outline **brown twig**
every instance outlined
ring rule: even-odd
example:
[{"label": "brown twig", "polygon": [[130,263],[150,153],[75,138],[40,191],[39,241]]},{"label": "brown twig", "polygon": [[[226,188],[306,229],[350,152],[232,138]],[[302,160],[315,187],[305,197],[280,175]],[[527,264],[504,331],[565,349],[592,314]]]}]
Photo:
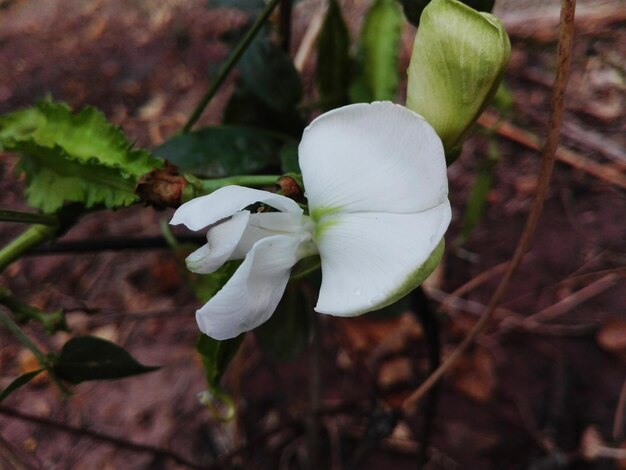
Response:
[{"label": "brown twig", "polygon": [[626,431],[625,421],[626,419],[626,378],[622,385],[619,397],[617,406],[615,412],[612,435],[615,442],[619,442],[623,438]]},{"label": "brown twig", "polygon": [[511,280],[522,260],[529,246],[537,225],[548,191],[551,176],[555,160],[555,155],[558,145],[564,105],[564,99],[569,71],[573,41],[575,10],[576,0],[562,0],[559,39],[557,49],[557,66],[555,80],[551,98],[549,127],[545,144],[542,154],[542,164],[535,198],[523,232],[518,242],[515,252],[508,268],[490,301],[484,314],[460,345],[456,348],[438,369],[417,389],[403,402],[402,409],[406,415],[411,415],[415,412],[418,403],[468,349],[478,335],[489,323],[497,306],[508,289]]},{"label": "brown twig", "polygon": [[117,447],[137,452],[148,453],[161,457],[172,460],[179,464],[189,468],[201,470],[206,467],[198,465],[175,453],[167,449],[134,442],[89,429],[74,427],[63,423],[29,414],[10,408],[0,406],[0,414],[25,421],[55,429],[63,432],[81,437],[86,437],[95,440],[106,442]]},{"label": "brown twig", "polygon": [[[584,171],[598,178],[615,185],[626,189],[626,175],[622,172],[612,166],[598,163],[573,151],[563,147],[559,147],[556,152],[556,159],[573,167]],[[487,111],[479,118],[478,123],[482,126],[488,129],[492,129],[500,136],[527,147],[533,150],[540,151],[540,145],[539,138],[531,132],[522,129],[509,122],[502,121],[500,117],[494,113]]]},{"label": "brown twig", "polygon": [[620,277],[618,274],[613,273],[604,276],[592,283],[584,287],[554,304],[524,319],[524,324],[538,323],[552,320],[559,316],[564,314],[584,302],[600,294],[615,284]]}]

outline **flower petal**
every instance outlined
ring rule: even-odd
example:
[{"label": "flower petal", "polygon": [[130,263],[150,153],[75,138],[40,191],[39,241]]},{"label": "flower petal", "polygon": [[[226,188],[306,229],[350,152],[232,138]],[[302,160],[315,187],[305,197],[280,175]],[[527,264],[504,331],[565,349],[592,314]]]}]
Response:
[{"label": "flower petal", "polygon": [[351,214],[338,214],[328,221],[317,241],[322,267],[322,282],[316,311],[339,316],[352,316],[381,308],[399,299],[423,281],[435,267],[442,252],[430,255],[437,249],[450,222],[451,214],[448,200],[429,211],[412,214],[365,213]]},{"label": "flower petal", "polygon": [[254,203],[259,202],[267,204],[280,211],[299,214],[303,212],[296,202],[286,197],[265,191],[233,185],[223,187],[208,195],[196,198],[180,206],[174,214],[170,224],[174,225],[183,224],[192,230],[197,231],[231,215]]},{"label": "flower petal", "polygon": [[286,235],[277,235],[261,239],[254,245],[239,268],[222,289],[206,304],[195,313],[200,330],[209,336],[219,340],[233,338],[264,323],[273,313],[281,298],[289,278],[290,270],[298,260],[297,251],[303,237]]},{"label": "flower petal", "polygon": [[186,259],[187,268],[193,272],[204,274],[213,272],[222,266],[231,256],[238,246],[250,219],[250,211],[242,211],[234,214],[230,219],[219,224],[209,230],[207,234],[207,243],[189,255]]},{"label": "flower petal", "polygon": [[231,259],[243,259],[255,243],[260,239],[275,235],[280,235],[295,234],[306,229],[305,222],[308,218],[300,214],[279,212],[264,213],[252,214],[246,228],[236,249],[232,254]]},{"label": "flower petal", "polygon": [[299,160],[312,217],[338,211],[349,212],[376,212],[409,213],[420,212],[434,207],[446,200],[448,190],[445,158],[441,141],[432,128],[422,117],[404,107],[388,102],[377,102],[370,104],[356,104],[343,107],[321,115],[308,126],[299,147]]}]

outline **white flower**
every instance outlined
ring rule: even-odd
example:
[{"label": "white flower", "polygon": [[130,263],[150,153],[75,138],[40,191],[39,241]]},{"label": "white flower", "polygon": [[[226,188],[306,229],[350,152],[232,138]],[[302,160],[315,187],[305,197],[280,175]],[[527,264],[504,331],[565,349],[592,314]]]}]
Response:
[{"label": "white flower", "polygon": [[[306,128],[299,149],[299,158],[310,214],[306,216],[297,203],[286,197],[263,191],[236,186],[223,187],[209,195],[187,202],[176,211],[171,224],[185,224],[191,231],[208,228],[207,243],[187,258],[188,269],[200,273],[212,273],[230,259],[245,259],[237,271],[220,291],[195,313],[201,331],[218,340],[231,338],[260,325],[270,317],[281,299],[292,268],[300,259],[318,253],[321,259],[322,283],[315,311],[340,316],[354,316],[386,306],[405,295],[428,276],[440,258],[443,247],[442,240],[451,218],[444,152],[441,142],[432,128],[423,118],[404,107],[387,102],[346,106],[321,115]],[[251,213],[244,209],[258,201],[281,212]]]}]

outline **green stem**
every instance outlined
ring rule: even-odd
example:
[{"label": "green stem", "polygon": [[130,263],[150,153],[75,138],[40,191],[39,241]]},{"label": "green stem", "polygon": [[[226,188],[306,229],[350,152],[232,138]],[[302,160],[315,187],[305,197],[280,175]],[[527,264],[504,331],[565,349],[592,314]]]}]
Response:
[{"label": "green stem", "polygon": [[46,241],[53,239],[57,231],[57,227],[53,226],[36,224],[31,226],[23,232],[16,238],[0,250],[0,273],[10,264],[30,249]]},{"label": "green stem", "polygon": [[181,202],[185,202],[197,197],[211,193],[225,186],[233,185],[248,186],[269,186],[275,184],[281,175],[240,175],[216,179],[201,180],[191,175],[185,174],[184,177],[189,183],[184,190]]},{"label": "green stem", "polygon": [[256,21],[228,58],[226,62],[220,70],[217,76],[210,85],[206,93],[196,107],[182,130],[183,133],[188,133],[201,116],[211,99],[212,99],[259,31],[280,0],[271,0],[265,7]]},{"label": "green stem", "polygon": [[34,224],[52,225],[53,226],[58,224],[58,221],[56,217],[41,214],[16,211],[5,209],[0,209],[0,221],[11,222]]}]

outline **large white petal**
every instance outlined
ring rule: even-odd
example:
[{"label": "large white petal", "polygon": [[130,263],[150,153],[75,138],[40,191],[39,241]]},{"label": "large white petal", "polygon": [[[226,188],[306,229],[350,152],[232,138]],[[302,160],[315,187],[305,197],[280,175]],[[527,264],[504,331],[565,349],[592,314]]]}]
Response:
[{"label": "large white petal", "polygon": [[299,147],[299,161],[303,176],[306,193],[313,216],[339,210],[346,212],[376,212],[409,213],[421,212],[436,206],[446,200],[448,189],[444,151],[440,140],[430,125],[420,116],[404,107],[388,102],[377,102],[369,104],[355,104],[336,109],[320,116],[307,127]]},{"label": "large white petal", "polygon": [[190,271],[204,274],[213,272],[222,266],[231,257],[238,246],[247,227],[250,219],[250,211],[242,211],[234,214],[230,219],[219,224],[209,230],[207,234],[207,243],[189,255],[186,259],[187,266]]},{"label": "large white petal", "polygon": [[438,246],[449,224],[451,214],[448,200],[429,211],[413,214],[365,213],[349,214],[339,214],[328,219],[317,241],[322,267],[322,282],[316,311],[339,316],[353,316],[384,307],[406,294],[430,273],[424,273],[435,266],[425,266],[420,270],[431,254]]},{"label": "large white petal", "polygon": [[231,215],[254,203],[259,202],[269,205],[280,211],[301,214],[302,210],[295,201],[284,196],[256,189],[232,185],[223,187],[208,195],[196,198],[180,206],[174,214],[170,224],[174,225],[183,224],[192,230],[197,231]]},{"label": "large white petal", "polygon": [[264,323],[273,313],[281,298],[289,278],[290,270],[298,260],[297,251],[303,237],[287,235],[277,235],[259,240],[247,255],[244,261],[224,287],[206,304],[196,312],[197,323],[202,332],[218,340],[233,338]]}]

